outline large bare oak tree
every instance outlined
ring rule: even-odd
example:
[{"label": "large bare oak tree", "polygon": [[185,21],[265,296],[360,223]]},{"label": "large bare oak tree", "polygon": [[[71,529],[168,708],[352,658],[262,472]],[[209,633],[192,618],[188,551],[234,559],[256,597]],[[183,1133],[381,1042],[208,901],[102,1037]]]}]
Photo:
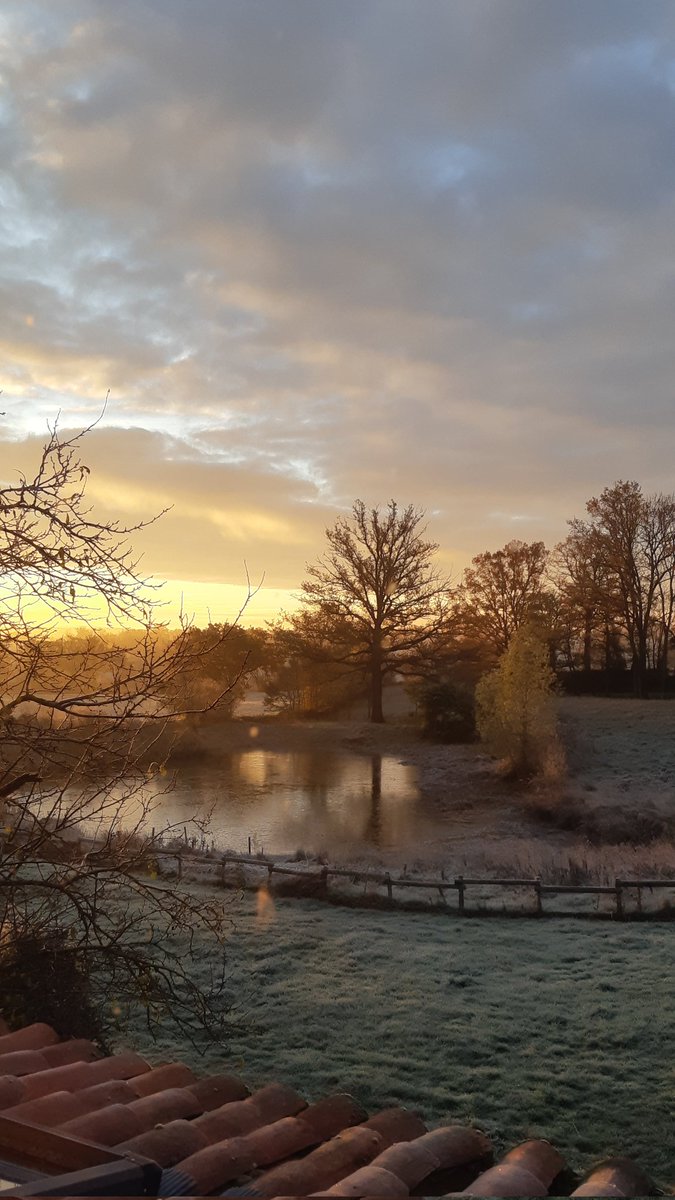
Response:
[{"label": "large bare oak tree", "polygon": [[438,545],[425,539],[424,512],[411,505],[402,508],[392,499],[383,511],[378,508],[368,509],[362,500],[355,501],[349,518],[341,517],[325,532],[329,548],[317,563],[310,566],[300,594],[305,610],[289,620],[306,650],[317,660],[345,664],[363,673],[369,681],[371,722],[383,722],[383,686],[387,677],[411,667],[425,646],[436,637],[447,616],[449,581],[432,562]]}]

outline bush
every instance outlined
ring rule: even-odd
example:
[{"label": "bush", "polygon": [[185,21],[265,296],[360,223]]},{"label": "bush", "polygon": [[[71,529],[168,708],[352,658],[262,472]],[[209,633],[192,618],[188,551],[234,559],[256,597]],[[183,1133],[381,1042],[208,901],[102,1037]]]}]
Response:
[{"label": "bush", "polygon": [[643,808],[639,811],[618,809],[612,806],[588,805],[582,798],[566,795],[562,797],[543,793],[528,796],[526,812],[534,818],[557,829],[580,834],[588,844],[595,846],[615,845],[630,846],[648,846],[668,839],[672,842],[675,832],[675,822],[671,816],[660,813],[653,807]]},{"label": "bush", "polygon": [[8,939],[0,948],[0,1012],[12,1029],[37,1022],[47,1022],[63,1037],[83,1037],[102,1042],[106,1031],[101,1016],[101,1006],[94,1001],[89,972],[82,952],[70,944],[67,931],[57,931],[48,935],[20,932]]},{"label": "bush", "polygon": [[552,762],[562,769],[560,747],[552,698],[555,677],[549,662],[548,649],[535,624],[526,624],[516,631],[497,668],[481,679],[476,690],[476,719],[480,736],[492,753],[503,761],[509,774],[515,778],[529,778],[539,773],[550,773]]},{"label": "bush", "polygon": [[474,741],[476,736],[476,727],[473,697],[470,692],[451,683],[439,682],[426,686],[419,697],[423,718],[422,734],[425,738],[444,743],[466,743]]}]

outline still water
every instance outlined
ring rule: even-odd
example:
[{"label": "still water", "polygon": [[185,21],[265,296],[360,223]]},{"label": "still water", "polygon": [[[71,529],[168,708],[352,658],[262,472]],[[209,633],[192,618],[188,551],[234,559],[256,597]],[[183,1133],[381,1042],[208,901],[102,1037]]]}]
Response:
[{"label": "still water", "polygon": [[370,756],[308,752],[283,753],[254,749],[223,756],[217,763],[182,765],[172,790],[161,796],[166,779],[150,780],[150,786],[157,796],[152,822],[158,830],[168,823],[186,831],[188,836],[200,836],[195,821],[209,819],[209,842],[213,839],[218,847],[246,852],[250,837],[253,850],[271,853],[292,852],[299,848],[312,852],[367,849],[396,850],[433,836],[433,816],[420,797],[414,767],[400,764],[395,758],[377,755]]}]

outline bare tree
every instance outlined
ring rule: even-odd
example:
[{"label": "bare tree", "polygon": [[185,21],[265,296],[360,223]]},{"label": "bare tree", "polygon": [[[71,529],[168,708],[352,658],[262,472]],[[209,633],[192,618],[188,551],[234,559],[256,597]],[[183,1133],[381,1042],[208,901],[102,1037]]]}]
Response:
[{"label": "bare tree", "polygon": [[304,649],[317,660],[345,664],[364,674],[369,681],[371,721],[383,722],[383,683],[388,676],[411,667],[416,656],[435,635],[446,619],[450,581],[432,564],[437,545],[424,539],[424,513],[410,504],[402,510],[393,499],[382,513],[378,508],[367,509],[363,501],[355,501],[350,518],[341,517],[326,532],[329,549],[318,563],[308,568],[308,577],[302,585],[301,598],[306,609],[297,617],[289,619],[290,628],[303,638]]},{"label": "bare tree", "polygon": [[[200,668],[187,620],[171,635],[159,617],[158,596],[133,557],[128,540],[137,528],[97,518],[85,495],[89,471],[80,454],[85,432],[67,437],[52,429],[34,476],[0,488],[0,925],[4,948],[28,939],[32,945],[66,945],[109,1003],[98,1007],[112,1017],[141,1004],[151,1028],[171,1018],[189,1035],[222,1033],[229,1023],[223,950],[228,924],[223,905],[180,887],[163,885],[155,868],[159,846],[151,821],[169,729],[180,708],[178,688]],[[214,708],[230,690],[227,684],[209,705]],[[66,631],[77,624],[77,637]],[[228,635],[221,629],[214,642]]]},{"label": "bare tree", "polygon": [[580,660],[582,669],[588,673],[598,657],[606,669],[610,664],[612,639],[616,634],[620,605],[614,582],[607,568],[598,531],[591,525],[578,519],[569,521],[570,531],[566,539],[555,547],[550,563],[550,574],[555,583],[559,605],[560,621],[567,646],[567,660],[570,667]]},{"label": "bare tree", "polygon": [[548,552],[543,542],[526,543],[518,540],[513,540],[497,551],[483,553],[473,558],[471,567],[466,570],[456,597],[457,622],[467,638],[482,644],[494,660],[505,652],[515,631],[527,621],[545,615],[548,603],[545,581]]},{"label": "bare tree", "polygon": [[662,494],[646,496],[637,481],[619,481],[588,502],[587,508],[603,568],[618,598],[618,608],[626,639],[630,648],[635,694],[644,695],[645,675],[650,663],[650,644],[662,645],[667,659],[667,645],[670,637],[673,605],[671,582],[675,573],[675,496]]}]

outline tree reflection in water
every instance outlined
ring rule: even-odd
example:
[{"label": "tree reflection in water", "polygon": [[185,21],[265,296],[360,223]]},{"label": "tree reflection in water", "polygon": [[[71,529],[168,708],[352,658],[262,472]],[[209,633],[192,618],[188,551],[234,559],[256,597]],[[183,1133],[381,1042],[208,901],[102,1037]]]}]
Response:
[{"label": "tree reflection in water", "polygon": [[376,848],[381,848],[382,840],[382,756],[378,754],[372,754],[371,760],[370,806],[368,820],[364,830],[364,841]]}]

